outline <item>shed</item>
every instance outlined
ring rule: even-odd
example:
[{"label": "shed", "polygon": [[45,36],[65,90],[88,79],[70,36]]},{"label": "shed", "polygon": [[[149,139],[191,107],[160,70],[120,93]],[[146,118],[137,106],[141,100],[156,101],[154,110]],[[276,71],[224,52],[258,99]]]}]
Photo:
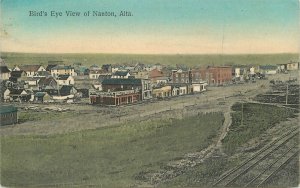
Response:
[{"label": "shed", "polygon": [[6,125],[16,124],[18,121],[17,111],[17,107],[15,107],[11,105],[3,105],[2,107],[1,105],[0,112],[0,121],[1,119],[0,124],[1,126]]}]

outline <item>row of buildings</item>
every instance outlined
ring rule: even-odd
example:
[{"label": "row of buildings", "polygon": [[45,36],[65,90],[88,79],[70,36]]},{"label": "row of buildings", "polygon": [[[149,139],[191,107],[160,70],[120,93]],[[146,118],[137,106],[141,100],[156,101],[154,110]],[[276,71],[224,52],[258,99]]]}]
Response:
[{"label": "row of buildings", "polygon": [[201,68],[189,68],[185,66],[176,65],[176,67],[164,66],[159,64],[151,65],[146,65],[139,63],[132,65],[112,65],[108,64],[100,66],[94,65],[87,67],[79,63],[75,63],[72,65],[64,65],[62,61],[50,61],[47,66],[37,65],[17,65],[10,69],[2,62],[0,67],[1,75],[1,83],[4,87],[1,90],[1,97],[2,101],[13,101],[18,100],[23,101],[40,102],[62,100],[72,100],[80,98],[90,98],[91,103],[95,104],[112,105],[119,105],[156,98],[170,97],[174,96],[197,93],[205,91],[206,86],[219,86],[229,84],[236,82],[242,82],[259,78],[263,75],[274,74],[291,70],[295,70],[299,69],[299,62],[293,62],[277,65],[253,66],[238,65],[232,66],[209,66]]}]

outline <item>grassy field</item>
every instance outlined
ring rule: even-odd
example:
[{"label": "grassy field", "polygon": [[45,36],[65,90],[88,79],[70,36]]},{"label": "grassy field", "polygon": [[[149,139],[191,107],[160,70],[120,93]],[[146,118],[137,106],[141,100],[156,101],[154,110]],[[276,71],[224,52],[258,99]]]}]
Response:
[{"label": "grassy field", "polygon": [[212,138],[216,135],[224,120],[223,113],[210,113],[210,114],[195,116],[184,119],[162,120],[131,123],[116,127],[106,128],[97,130],[72,133],[62,135],[44,136],[11,136],[1,137],[1,184],[5,186],[16,186],[58,184],[68,184],[72,182],[75,184],[94,184],[101,185],[105,187],[127,187],[133,185],[138,181],[135,178],[139,172],[144,171],[158,170],[164,166],[168,161],[182,156],[188,152],[198,151],[206,147],[210,144]]},{"label": "grassy field", "polygon": [[160,63],[165,65],[169,65],[173,66],[177,64],[182,64],[193,67],[196,66],[219,65],[247,64],[257,65],[262,64],[272,64],[285,63],[291,60],[298,60],[298,54],[254,54],[232,55],[220,55],[216,54],[198,55],[141,55],[119,54],[42,54],[20,53],[1,53],[1,58],[5,59],[5,61],[9,67],[13,67],[14,65],[29,64],[38,64],[47,65],[48,61],[55,60],[61,60],[65,62],[65,64],[72,64],[75,62],[79,62],[87,66],[94,64],[102,65],[103,64],[113,64],[132,63],[136,63],[138,62],[147,64],[151,64]]},{"label": "grassy field", "polygon": [[228,134],[223,141],[224,150],[228,154],[234,154],[238,148],[251,139],[257,137],[265,131],[281,121],[283,121],[289,118],[295,117],[295,113],[297,110],[283,108],[270,105],[257,104],[245,103],[243,106],[243,124],[242,121],[242,103],[238,103],[232,106],[232,110],[235,111],[231,114],[232,116],[232,124],[230,130]]},{"label": "grassy field", "polygon": [[[236,103],[232,108],[233,111],[232,116],[232,124],[230,130],[228,134],[223,141],[224,150],[229,157],[236,153],[238,148],[240,147],[252,138],[254,138],[265,132],[265,130],[273,126],[280,121],[286,120],[286,118],[295,116],[294,112],[297,111],[284,108],[277,107],[269,105],[265,105],[249,103],[244,104],[244,122],[242,127],[241,122],[241,103]],[[210,185],[217,179],[222,175],[222,173],[230,169],[237,164],[241,163],[241,159],[237,158],[233,160],[226,157],[214,157],[210,158],[200,165],[194,167],[189,169],[183,174],[179,176],[164,184],[163,187],[206,187]],[[291,185],[289,182],[287,185]],[[281,187],[286,187],[284,186],[278,186]]]},{"label": "grassy field", "polygon": [[61,119],[74,116],[74,113],[70,112],[44,112],[26,111],[20,111],[18,115],[18,122],[21,123],[29,121],[37,121],[41,120],[43,121],[47,121],[55,119]]}]

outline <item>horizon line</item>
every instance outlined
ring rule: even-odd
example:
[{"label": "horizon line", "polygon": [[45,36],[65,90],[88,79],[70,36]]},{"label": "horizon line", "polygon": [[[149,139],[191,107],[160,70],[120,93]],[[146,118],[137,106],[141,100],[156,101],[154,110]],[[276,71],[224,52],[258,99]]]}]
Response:
[{"label": "horizon line", "polygon": [[119,55],[266,55],[285,54],[296,54],[300,55],[300,53],[298,52],[278,52],[254,53],[123,53],[119,52],[115,53],[111,52],[82,52],[84,53],[78,52],[25,52],[7,51],[2,51],[1,53],[0,51],[0,55],[2,55],[2,53],[6,53],[25,54],[96,54]]}]

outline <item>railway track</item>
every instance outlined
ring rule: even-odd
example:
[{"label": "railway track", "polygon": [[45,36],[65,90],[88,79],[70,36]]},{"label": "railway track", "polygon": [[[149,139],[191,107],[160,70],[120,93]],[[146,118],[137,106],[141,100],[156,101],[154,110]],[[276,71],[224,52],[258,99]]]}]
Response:
[{"label": "railway track", "polygon": [[[299,128],[297,127],[290,130],[275,140],[264,147],[248,159],[229,171],[222,175],[212,186],[219,186],[223,187],[228,186],[239,186],[250,187],[261,186],[268,182],[271,177],[278,171],[282,168],[292,159],[299,153],[298,143],[294,144],[293,140],[299,133]],[[293,146],[287,146],[290,144]],[[262,164],[263,161],[266,164]]]}]

